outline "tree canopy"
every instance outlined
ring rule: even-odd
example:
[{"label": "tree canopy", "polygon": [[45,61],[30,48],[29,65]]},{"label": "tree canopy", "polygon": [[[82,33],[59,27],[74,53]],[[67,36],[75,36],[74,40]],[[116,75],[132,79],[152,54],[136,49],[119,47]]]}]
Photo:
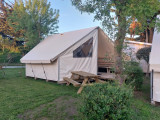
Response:
[{"label": "tree canopy", "polygon": [[16,42],[16,38],[20,37],[22,34],[21,35],[21,30],[17,31],[15,31],[13,27],[10,26],[8,21],[7,18],[9,14],[13,12],[13,4],[5,1],[4,0],[0,0],[0,46],[4,52],[4,49],[8,49],[13,52],[17,52],[18,50]]},{"label": "tree canopy", "polygon": [[[47,0],[26,0],[24,3],[23,0],[16,0],[14,4],[13,12],[9,15],[8,20],[11,26],[17,31],[22,30],[23,32],[23,36],[18,38],[18,40],[23,41],[25,42],[25,46],[29,49],[33,48],[36,44],[37,44],[47,35],[52,33],[57,32],[58,25],[56,24],[58,23],[59,11],[57,10],[53,10]],[[15,24],[12,24],[13,23]]]},{"label": "tree canopy", "polygon": [[151,51],[151,47],[144,47],[146,48],[142,48],[137,51],[136,56],[139,60],[144,59],[148,64],[149,62],[149,56]]},{"label": "tree canopy", "polygon": [[[122,71],[123,73],[122,58],[122,54],[123,44],[127,31],[129,28],[130,23],[131,23],[133,18],[137,19],[140,21],[146,22],[149,18],[150,20],[152,16],[158,12],[159,6],[159,0],[71,0],[73,5],[80,11],[82,12],[93,13],[95,14],[94,18],[97,20],[101,21],[102,23],[103,28],[111,35],[109,36],[114,36],[115,48],[115,67],[116,79],[117,79],[121,82],[119,83],[123,83],[123,78],[121,77]],[[147,27],[147,25],[143,25],[146,27]]]}]

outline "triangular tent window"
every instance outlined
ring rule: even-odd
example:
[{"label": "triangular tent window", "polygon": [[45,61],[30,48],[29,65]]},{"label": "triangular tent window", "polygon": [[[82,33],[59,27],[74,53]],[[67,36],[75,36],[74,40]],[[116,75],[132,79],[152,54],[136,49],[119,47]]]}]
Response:
[{"label": "triangular tent window", "polygon": [[75,58],[88,57],[92,57],[93,49],[93,37],[91,38],[86,42],[84,43],[79,47],[73,51],[73,57]]}]

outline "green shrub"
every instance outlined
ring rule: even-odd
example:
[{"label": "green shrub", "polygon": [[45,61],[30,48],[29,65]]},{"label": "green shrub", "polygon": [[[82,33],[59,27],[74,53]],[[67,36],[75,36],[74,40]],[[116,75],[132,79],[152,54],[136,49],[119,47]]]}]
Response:
[{"label": "green shrub", "polygon": [[3,51],[5,52],[0,51],[0,63],[9,63],[7,62],[12,63],[20,63],[20,58],[23,56],[19,53],[13,53],[12,51],[12,53],[7,50]]},{"label": "green shrub", "polygon": [[82,97],[82,104],[80,108],[80,112],[83,120],[128,120],[130,117],[130,102],[132,95],[132,90],[127,88],[123,86],[120,87],[119,85],[113,84],[112,85],[108,83],[106,84],[95,84],[92,86],[86,86],[83,90],[81,97]]},{"label": "green shrub", "polygon": [[144,77],[143,72],[140,66],[139,67],[139,63],[131,61],[129,63],[128,61],[125,65],[125,69],[124,73],[126,76],[126,84],[129,84],[133,86],[135,90],[141,90],[142,88]]}]

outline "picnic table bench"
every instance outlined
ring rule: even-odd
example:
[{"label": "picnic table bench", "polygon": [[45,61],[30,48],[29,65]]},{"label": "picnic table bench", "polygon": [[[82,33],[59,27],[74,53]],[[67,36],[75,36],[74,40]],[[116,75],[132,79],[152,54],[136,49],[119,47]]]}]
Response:
[{"label": "picnic table bench", "polygon": [[[71,72],[72,74],[71,78],[64,77],[63,80],[67,82],[67,85],[72,84],[73,84],[73,86],[77,87],[81,86],[80,87],[77,93],[78,94],[82,92],[80,91],[82,91],[84,86],[89,85],[93,85],[89,82],[92,80],[93,80],[97,83],[106,83],[106,82],[99,79],[100,76],[98,75],[93,74],[88,72],[80,71],[73,71]],[[78,83],[81,81],[83,83]]]}]

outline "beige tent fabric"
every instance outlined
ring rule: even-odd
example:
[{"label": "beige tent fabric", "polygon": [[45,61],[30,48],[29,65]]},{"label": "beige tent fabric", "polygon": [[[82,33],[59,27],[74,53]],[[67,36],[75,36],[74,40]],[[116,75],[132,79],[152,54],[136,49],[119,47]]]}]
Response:
[{"label": "beige tent fabric", "polygon": [[[71,71],[82,71],[89,72],[95,74],[97,74],[97,50],[98,44],[97,46],[98,38],[98,30],[96,29],[93,31],[88,35],[76,44],[69,49],[59,58],[60,64],[60,71],[59,69],[60,73],[58,74],[60,74],[59,78],[60,81],[63,80],[63,77],[70,77],[71,75]],[[93,50],[92,57],[73,58],[73,51],[87,41],[91,38],[93,37]]]},{"label": "beige tent fabric", "polygon": [[149,60],[150,66],[150,70],[154,69],[154,71],[159,72],[160,72],[160,54],[159,56],[160,48],[160,33],[156,31],[154,33],[153,39],[151,52],[150,57],[150,62]]},{"label": "beige tent fabric", "polygon": [[160,86],[159,88],[160,84],[160,73],[158,72],[154,72],[153,79],[153,89],[152,87],[153,91],[153,101],[155,101],[160,102]]},{"label": "beige tent fabric", "polygon": [[153,83],[152,91],[153,93],[152,92],[153,96],[152,101],[160,102],[160,53],[159,55],[160,49],[160,34],[159,32],[155,30],[153,38],[152,47],[150,57],[150,62],[149,60],[150,66],[150,71],[154,70],[153,71],[153,79],[151,79]]},{"label": "beige tent fabric", "polygon": [[26,66],[26,76],[38,78],[45,79],[53,81],[58,81],[58,62],[56,59],[53,63],[47,64],[35,64],[31,63],[33,64],[28,64],[27,62]]},{"label": "beige tent fabric", "polygon": [[113,60],[114,58],[113,59],[114,55],[114,44],[112,40],[102,31],[104,30],[98,29],[98,34],[99,32],[98,37],[98,58],[103,58],[107,56],[107,57],[111,57]]},{"label": "beige tent fabric", "polygon": [[68,32],[60,34],[56,34],[49,36],[44,40],[42,41],[28,53],[21,59],[22,64],[23,63],[51,63],[51,61],[57,58],[59,54],[63,53],[64,51],[79,41],[88,34],[98,27],[94,27],[90,28],[84,29]]}]

